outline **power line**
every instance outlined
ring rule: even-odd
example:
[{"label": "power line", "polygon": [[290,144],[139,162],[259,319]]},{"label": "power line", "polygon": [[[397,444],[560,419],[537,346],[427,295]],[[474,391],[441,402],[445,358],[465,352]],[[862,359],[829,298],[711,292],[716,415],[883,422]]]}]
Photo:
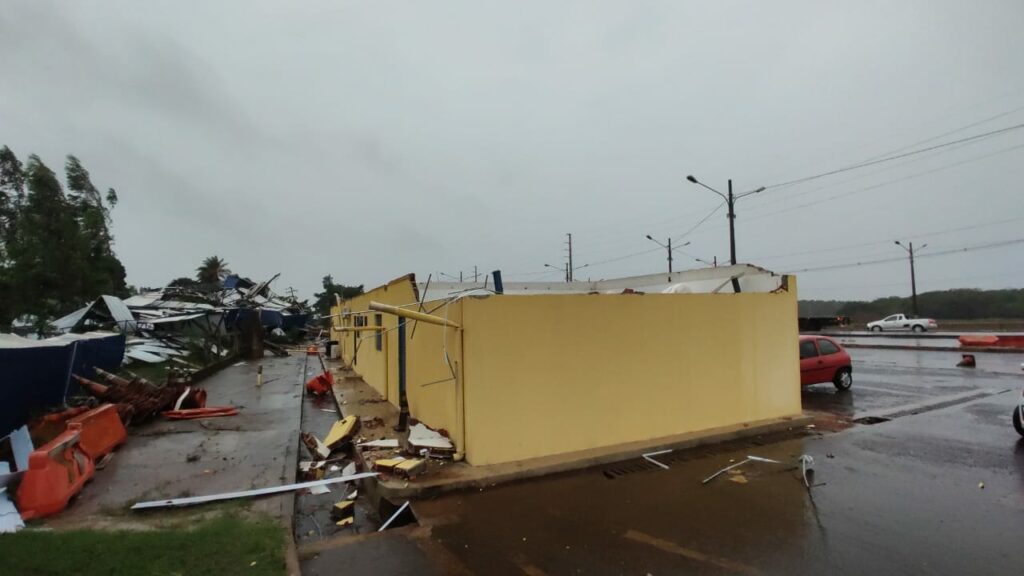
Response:
[{"label": "power line", "polygon": [[[621,256],[595,262],[588,263],[587,266],[592,267],[619,261],[631,258],[638,256],[652,253],[663,249],[659,247],[657,248],[649,249]],[[688,230],[678,237],[672,240],[677,241],[685,237],[690,234],[714,215],[717,211],[721,209],[725,202],[719,204],[693,226]]]},{"label": "power line", "polygon": [[[983,227],[1000,225],[1024,220],[1024,216],[1012,218],[985,222],[970,225],[918,234],[910,234],[906,236],[916,239],[935,236],[957,232],[971,230]],[[750,260],[765,260],[782,258],[792,256],[822,253],[861,247],[886,244],[890,244],[892,239],[854,244],[814,250],[809,250],[784,254],[754,257]]]},{"label": "power line", "polygon": [[919,141],[915,142],[888,152],[869,158],[866,161],[874,160],[889,155],[898,153],[910,148],[960,132],[967,129],[972,128],[1009,115],[1024,110],[1024,105],[1002,113],[956,128],[935,136]]},{"label": "power line", "polygon": [[1013,146],[951,164],[924,171],[850,191],[843,192],[798,205],[767,213],[754,214],[747,220],[755,220],[823,203],[832,200],[847,196],[880,188],[886,186],[967,164],[1019,149],[1024,147],[1024,143]]},{"label": "power line", "polygon": [[[1024,243],[1024,238],[1019,238],[1010,240],[940,251],[935,251],[916,256],[919,258],[929,258],[953,254],[970,252],[1017,244]],[[829,265],[814,267],[791,271],[790,273],[801,273],[850,268],[894,262],[901,262],[905,260],[905,256],[901,256],[872,260],[842,264]]]},{"label": "power line", "polygon": [[866,167],[907,157],[959,144],[976,141],[1004,133],[1024,128],[1024,123],[1022,123],[987,132],[915,150],[878,159],[871,160],[821,173],[767,186],[765,188],[769,189],[792,185],[818,179],[836,174]]}]

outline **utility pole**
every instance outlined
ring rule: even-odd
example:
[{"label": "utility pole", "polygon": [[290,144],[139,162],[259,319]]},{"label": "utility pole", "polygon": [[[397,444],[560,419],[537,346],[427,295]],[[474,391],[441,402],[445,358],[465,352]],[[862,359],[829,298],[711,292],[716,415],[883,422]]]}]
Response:
[{"label": "utility pole", "polygon": [[287,288],[287,291],[291,300],[294,301],[295,299],[296,290],[292,287],[288,287],[290,288]]},{"label": "utility pole", "polygon": [[[646,238],[659,245],[667,250],[668,270],[670,275],[673,271],[673,256],[672,239],[670,236],[667,241],[667,245],[660,242],[648,234]],[[690,241],[688,241],[676,249],[690,245]]]},{"label": "utility pole", "polygon": [[733,193],[732,179],[728,179],[728,196],[727,200],[730,240],[730,258],[732,266],[737,264],[735,234],[735,214],[734,207],[735,199]]},{"label": "utility pole", "polygon": [[[908,252],[909,258],[911,278],[912,298],[912,313],[915,318],[919,314],[918,309],[916,287],[916,281],[914,257],[915,248],[914,247],[913,242],[908,242],[908,246],[904,246],[898,239],[894,244],[898,245]],[[924,244],[917,249],[921,250],[928,246]]]},{"label": "utility pole", "polygon": [[567,268],[568,272],[567,274],[568,280],[570,283],[573,279],[573,263],[572,240],[572,234],[567,232],[568,242],[568,264]]},{"label": "utility pole", "polygon": [[476,283],[478,280],[478,270],[477,265],[474,265],[474,281],[472,282]]},{"label": "utility pole", "polygon": [[688,175],[686,180],[699,185],[717,194],[725,200],[728,210],[727,217],[729,221],[730,251],[730,260],[732,265],[737,265],[735,231],[735,202],[740,199],[746,196],[764,191],[766,187],[761,187],[751,191],[736,195],[734,195],[733,190],[732,180],[728,179],[728,195],[724,194],[699,181],[693,175]]}]

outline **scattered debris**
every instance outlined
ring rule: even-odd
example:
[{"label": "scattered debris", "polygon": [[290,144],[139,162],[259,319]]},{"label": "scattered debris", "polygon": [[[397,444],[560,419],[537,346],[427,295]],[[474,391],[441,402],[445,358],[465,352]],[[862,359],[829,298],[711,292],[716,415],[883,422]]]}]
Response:
[{"label": "scattered debris", "polygon": [[328,458],[330,454],[330,450],[326,445],[313,435],[309,433],[303,432],[300,435],[301,440],[311,455],[315,459],[324,459]]},{"label": "scattered debris", "polygon": [[324,461],[303,461],[299,463],[299,469],[302,474],[302,477],[307,480],[316,480],[323,479],[325,475],[323,467],[325,463]]},{"label": "scattered debris", "polygon": [[329,493],[331,492],[330,488],[326,485],[319,484],[310,487],[308,491],[312,494],[317,495]]},{"label": "scattered debris", "polygon": [[375,449],[396,449],[399,447],[399,443],[398,439],[381,439],[370,441],[362,442],[356,445],[360,448]]},{"label": "scattered debris", "polygon": [[371,418],[365,418],[361,420],[362,426],[368,429],[373,429],[385,426],[385,422],[382,418],[378,417]]},{"label": "scattered debris", "polygon": [[345,443],[350,441],[353,434],[359,430],[360,422],[357,416],[350,415],[334,423],[330,431],[323,442],[329,449],[335,449]]},{"label": "scattered debris", "polygon": [[813,466],[813,459],[810,455],[804,454],[799,457],[799,461],[801,465],[802,474],[804,483],[807,488],[810,489],[813,483],[813,477],[814,473]]},{"label": "scattered debris", "polygon": [[395,474],[403,478],[410,479],[422,473],[426,470],[427,463],[426,460],[420,459],[407,459],[392,467]]},{"label": "scattered debris", "polygon": [[663,450],[642,454],[643,459],[660,467],[663,469],[668,470],[670,467],[658,461],[653,458],[655,456],[671,453],[674,450],[670,449]]},{"label": "scattered debris", "polygon": [[210,407],[186,409],[164,411],[161,415],[170,420],[181,420],[205,418],[233,416],[240,414],[236,408],[228,406]]},{"label": "scattered debris", "polygon": [[[14,505],[9,499],[6,491],[6,487],[0,487],[0,534],[16,532],[25,526],[23,519]],[[3,461],[2,466],[7,464]]]},{"label": "scattered debris", "polygon": [[383,459],[379,459],[373,462],[374,469],[379,472],[393,472],[395,467],[405,461],[405,457],[397,456],[393,458]]},{"label": "scattered debris", "polygon": [[378,530],[378,532],[381,532],[388,528],[399,515],[410,505],[410,501],[406,501],[395,513],[391,515],[388,519]]},{"label": "scattered debris", "polygon": [[706,484],[715,478],[724,473],[752,461],[755,462],[782,464],[778,461],[760,457],[748,455],[744,460],[726,467],[718,471],[712,475],[706,478],[702,482],[702,484]]},{"label": "scattered debris", "polygon": [[335,503],[331,509],[330,515],[333,520],[338,521],[352,518],[354,515],[354,502],[350,500],[342,500],[342,501]]},{"label": "scattered debris", "polygon": [[417,423],[410,428],[408,438],[408,443],[412,449],[411,452],[418,453],[422,449],[427,449],[431,455],[449,456],[453,456],[455,452],[454,445],[450,439],[436,431],[427,427],[422,423]]},{"label": "scattered debris", "polygon": [[984,482],[979,482],[978,487],[978,488],[983,490],[985,487],[985,486]]},{"label": "scattered debris", "polygon": [[134,510],[138,510],[167,507],[174,507],[194,505],[217,501],[282,493],[311,487],[317,485],[327,485],[353,481],[376,476],[376,473],[365,472],[354,475],[272,487],[211,495],[143,502],[137,503],[130,508]]}]

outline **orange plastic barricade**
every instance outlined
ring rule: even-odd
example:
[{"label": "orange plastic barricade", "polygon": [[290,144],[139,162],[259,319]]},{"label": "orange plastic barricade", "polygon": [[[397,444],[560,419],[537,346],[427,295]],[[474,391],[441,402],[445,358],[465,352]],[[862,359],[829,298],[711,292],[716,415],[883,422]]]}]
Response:
[{"label": "orange plastic barricade", "polygon": [[95,461],[112,451],[127,439],[127,432],[117,412],[115,405],[107,403],[68,420],[67,426],[68,430],[77,430],[81,432],[79,443],[83,450]]},{"label": "orange plastic barricade", "polygon": [[334,383],[333,376],[330,372],[325,372],[309,380],[306,384],[307,391],[318,396],[329,393]]},{"label": "orange plastic barricade", "polygon": [[29,467],[25,473],[17,493],[17,504],[21,516],[25,520],[53,515],[63,510],[74,496],[79,493],[86,482],[94,475],[95,469],[94,462],[79,444],[80,432],[76,430],[67,430],[50,442],[32,452],[29,458]]}]

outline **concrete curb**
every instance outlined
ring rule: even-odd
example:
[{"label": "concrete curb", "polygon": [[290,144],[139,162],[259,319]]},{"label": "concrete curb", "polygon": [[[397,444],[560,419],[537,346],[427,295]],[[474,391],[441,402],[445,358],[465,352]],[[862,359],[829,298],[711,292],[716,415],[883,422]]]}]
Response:
[{"label": "concrete curb", "polygon": [[920,351],[944,351],[958,353],[976,353],[980,352],[991,353],[1011,353],[1024,354],[1024,349],[1000,347],[950,347],[928,346],[896,345],[854,344],[841,343],[842,347],[849,348],[878,349]]},{"label": "concrete curb", "polygon": [[[295,540],[295,507],[297,495],[293,493],[288,495],[282,504],[283,512],[282,523],[287,532],[285,554],[285,568],[287,576],[301,576],[301,566]],[[286,471],[286,484],[294,483],[296,479],[300,450],[299,445],[299,433],[301,429],[301,412],[304,408],[305,389],[304,382],[301,382],[301,376],[297,370],[295,375],[302,397],[299,403],[300,416],[299,421],[299,430],[295,432],[294,439],[285,455]]]},{"label": "concrete curb", "polygon": [[[477,475],[470,478],[458,478],[419,482],[408,482],[393,479],[384,481],[377,479],[367,479],[369,493],[376,499],[396,500],[421,499],[451,492],[488,487],[565,472],[585,469],[640,458],[642,453],[662,449],[681,450],[791,429],[803,427],[812,422],[814,417],[801,415],[792,417],[762,421],[738,427],[686,434],[618,446],[526,461],[505,465],[494,465],[495,473],[488,473],[486,465],[478,468]],[[360,464],[367,468],[359,454]]]}]

